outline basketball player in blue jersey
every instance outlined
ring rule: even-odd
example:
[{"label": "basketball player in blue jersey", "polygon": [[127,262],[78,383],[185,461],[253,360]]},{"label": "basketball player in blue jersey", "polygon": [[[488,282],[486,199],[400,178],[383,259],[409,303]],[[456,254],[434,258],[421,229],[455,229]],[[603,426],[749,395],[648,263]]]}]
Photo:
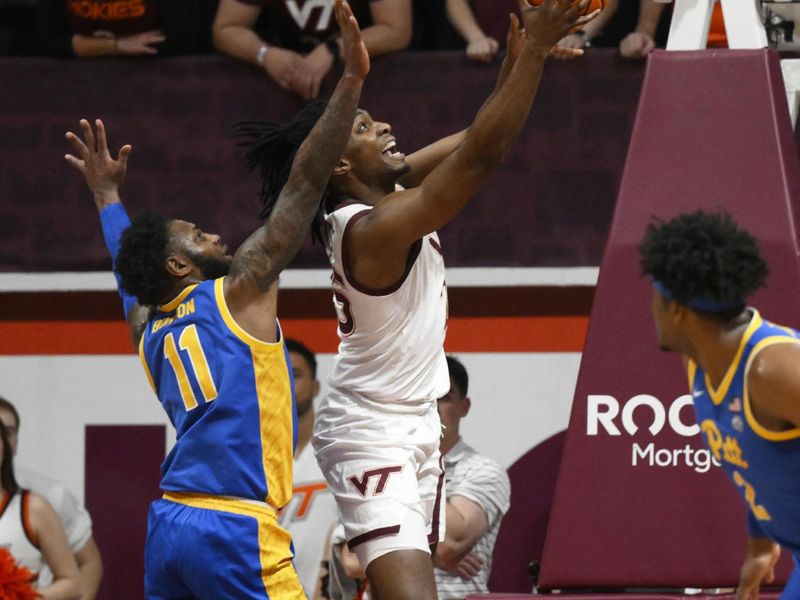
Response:
[{"label": "basketball player in blue jersey", "polygon": [[738,227],[728,215],[696,212],[679,216],[667,222],[655,221],[649,225],[640,247],[642,271],[653,279],[652,312],[661,349],[683,353],[698,422],[710,449],[722,465],[747,505],[749,537],[736,600],[756,600],[761,583],[771,583],[782,546],[794,556],[794,570],[781,598],[785,600],[800,599],[800,397],[800,344],[797,331],[765,321],[756,309],[746,306],[746,299],[763,285],[768,271],[754,237]]},{"label": "basketball player in blue jersey", "polygon": [[[348,545],[366,571],[372,596],[381,600],[434,600],[437,596],[430,551],[444,535],[444,476],[439,446],[442,430],[435,402],[449,391],[450,381],[443,346],[447,322],[447,296],[443,253],[436,230],[455,217],[512,147],[529,114],[548,55],[563,36],[596,18],[597,12],[586,15],[590,0],[545,0],[536,8],[520,0],[523,29],[513,17],[508,36],[508,50],[495,89],[466,131],[444,139],[405,157],[389,126],[360,109],[352,125],[350,140],[336,167],[316,222],[316,237],[324,242],[332,267],[333,292],[341,342],[329,381],[330,391],[319,406],[312,441],[317,461],[335,498]],[[282,175],[273,147],[264,145],[261,157],[255,151],[251,156],[274,181],[263,190],[265,213],[272,211]],[[293,139],[298,143],[307,133],[297,126]]]},{"label": "basketball player in blue jersey", "polygon": [[[307,139],[284,166],[290,173],[270,217],[231,257],[217,235],[207,233],[191,223],[152,216],[139,217],[130,226],[117,191],[124,178],[130,146],[123,146],[116,161],[109,155],[104,125],[96,120],[96,135],[88,121],[82,120],[83,140],[69,132],[67,136],[78,156],[66,156],[68,162],[82,172],[94,196],[119,280],[130,327],[149,381],[177,431],[177,442],[162,465],[163,498],[151,504],[145,553],[145,586],[148,599],[290,599],[306,597],[294,571],[290,536],[276,523],[276,514],[292,497],[292,456],[297,434],[291,371],[276,313],[278,275],[301,246],[331,173],[346,144],[364,80],[371,65],[356,22],[345,0],[336,0],[335,9],[346,51],[344,72],[332,96]],[[276,123],[262,131],[269,140],[286,134]]]}]

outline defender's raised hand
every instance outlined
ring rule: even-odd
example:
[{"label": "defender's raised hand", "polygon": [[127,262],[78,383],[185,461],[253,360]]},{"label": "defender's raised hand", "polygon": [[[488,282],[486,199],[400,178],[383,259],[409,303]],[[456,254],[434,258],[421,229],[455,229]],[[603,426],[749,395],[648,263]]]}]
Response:
[{"label": "defender's raised hand", "polygon": [[363,41],[359,26],[348,3],[344,0],[335,0],[334,5],[335,16],[342,34],[343,50],[342,54],[345,65],[345,73],[356,77],[364,80],[370,69],[370,59],[366,46]]},{"label": "defender's raised hand", "polygon": [[591,0],[543,0],[540,4],[533,6],[526,0],[518,0],[522,17],[527,42],[535,45],[546,52],[550,52],[557,43],[568,34],[580,29],[597,17],[600,13],[599,8],[588,15],[584,15],[590,4]]},{"label": "defender's raised hand", "polygon": [[131,145],[125,145],[120,149],[117,159],[112,158],[108,150],[105,128],[100,118],[95,120],[96,136],[90,123],[85,119],[81,119],[80,124],[83,135],[83,140],[71,131],[66,133],[66,138],[72,145],[79,157],[69,154],[65,155],[66,161],[83,175],[89,188],[94,195],[95,202],[99,210],[106,205],[120,201],[118,191],[121,184],[124,180],[126,174],[128,158],[132,149]]}]

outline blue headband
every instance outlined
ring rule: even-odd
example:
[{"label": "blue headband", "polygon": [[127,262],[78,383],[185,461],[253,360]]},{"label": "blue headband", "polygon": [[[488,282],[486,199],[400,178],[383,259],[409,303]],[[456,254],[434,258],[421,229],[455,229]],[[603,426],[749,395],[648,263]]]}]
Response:
[{"label": "blue headband", "polygon": [[666,286],[660,281],[653,279],[652,283],[654,288],[665,298],[669,300],[675,300],[697,311],[714,313],[730,311],[744,306],[745,302],[742,300],[719,301],[711,299],[692,299],[686,302],[676,299]]}]

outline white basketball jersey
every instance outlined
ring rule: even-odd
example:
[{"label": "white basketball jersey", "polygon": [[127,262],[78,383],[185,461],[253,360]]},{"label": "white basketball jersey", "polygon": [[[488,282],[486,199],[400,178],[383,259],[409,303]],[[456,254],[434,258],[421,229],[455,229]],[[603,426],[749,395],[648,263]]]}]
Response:
[{"label": "white basketball jersey", "polygon": [[23,491],[21,490],[13,495],[10,499],[4,497],[0,502],[0,547],[4,547],[10,552],[18,566],[28,568],[35,577],[43,568],[43,558],[40,550],[31,539],[33,532],[27,529],[25,523],[29,523],[28,510],[27,504],[29,493],[25,492],[25,502],[23,502]]},{"label": "white basketball jersey", "polygon": [[344,242],[351,226],[372,209],[369,205],[355,203],[342,206],[325,217],[330,229],[327,248],[332,268],[333,299],[339,321],[338,332],[341,341],[329,383],[334,392],[386,411],[397,412],[417,412],[449,391],[450,381],[443,346],[447,323],[447,294],[444,262],[437,233],[426,235],[412,246],[405,274],[395,285],[385,289],[370,289],[356,282],[348,270]]}]

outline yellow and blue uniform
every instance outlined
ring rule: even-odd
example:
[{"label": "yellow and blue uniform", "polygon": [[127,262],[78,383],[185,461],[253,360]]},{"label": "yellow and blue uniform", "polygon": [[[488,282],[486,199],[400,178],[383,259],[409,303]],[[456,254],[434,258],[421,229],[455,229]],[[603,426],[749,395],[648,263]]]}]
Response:
[{"label": "yellow and blue uniform", "polygon": [[[293,551],[289,534],[277,524],[276,512],[292,498],[292,464],[297,432],[293,376],[279,325],[279,342],[268,343],[255,339],[237,325],[227,307],[223,292],[224,277],[188,287],[169,303],[155,309],[140,341],[139,354],[152,387],[177,431],[176,442],[162,465],[162,487],[165,495],[150,506],[145,554],[145,590],[148,600],[206,599],[217,600],[222,598],[289,600],[306,598],[292,563]],[[112,259],[116,259],[121,235],[131,223],[122,204],[112,204],[99,212],[104,238]],[[136,300],[119,287],[126,317]]]},{"label": "yellow and blue uniform", "polygon": [[277,525],[275,512],[292,498],[292,462],[296,433],[292,372],[282,337],[277,343],[266,343],[253,338],[235,323],[225,303],[222,278],[188,287],[167,304],[159,307],[149,322],[140,343],[140,357],[151,384],[177,432],[177,442],[161,466],[164,498],[151,506],[146,554],[146,592],[152,598],[202,597],[207,598],[304,598],[291,561],[293,556],[289,534]]},{"label": "yellow and blue uniform", "polygon": [[800,598],[800,437],[800,427],[777,432],[766,429],[756,420],[751,407],[746,383],[748,371],[753,360],[763,348],[775,344],[800,343],[800,333],[792,329],[776,325],[762,319],[758,312],[752,309],[752,319],[741,340],[737,353],[722,381],[716,389],[712,387],[705,372],[693,361],[689,362],[689,378],[698,422],[710,449],[742,495],[748,509],[749,534],[753,537],[769,537],[792,553],[795,567],[782,597],[787,600]]}]

